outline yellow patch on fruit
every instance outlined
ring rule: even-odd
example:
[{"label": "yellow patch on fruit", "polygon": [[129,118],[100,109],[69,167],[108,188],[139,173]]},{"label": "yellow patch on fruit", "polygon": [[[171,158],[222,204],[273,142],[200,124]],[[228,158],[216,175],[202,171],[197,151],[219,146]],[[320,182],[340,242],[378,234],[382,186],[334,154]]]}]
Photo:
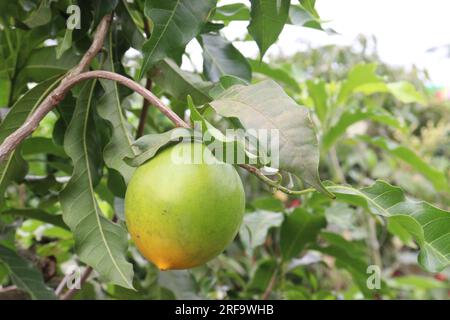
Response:
[{"label": "yellow patch on fruit", "polygon": [[[191,268],[205,263],[218,255],[232,242],[238,231],[242,220],[245,207],[245,196],[242,183],[238,174],[233,166],[217,161],[207,148],[198,143],[180,143],[164,150],[136,170],[128,186],[125,201],[125,212],[127,226],[132,238],[142,255],[157,265],[162,270]],[[192,151],[202,152],[200,157],[191,157]]]}]

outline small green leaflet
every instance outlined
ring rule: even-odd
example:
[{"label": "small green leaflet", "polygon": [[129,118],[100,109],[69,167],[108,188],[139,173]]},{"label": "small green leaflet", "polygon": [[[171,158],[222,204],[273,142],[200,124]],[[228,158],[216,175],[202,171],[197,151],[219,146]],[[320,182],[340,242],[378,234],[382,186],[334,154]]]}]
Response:
[{"label": "small green leaflet", "polygon": [[98,136],[92,115],[94,102],[93,97],[96,81],[89,81],[84,84],[79,95],[73,116],[65,135],[64,142],[64,147],[67,154],[73,161],[74,169],[70,180],[60,195],[60,201],[62,206],[64,222],[69,226],[74,235],[77,253],[82,261],[91,266],[107,280],[124,287],[132,289],[133,267],[126,259],[126,255],[128,242],[126,229],[121,225],[113,223],[104,216],[97,202],[94,187],[99,181],[99,171],[102,167]]},{"label": "small green leaflet", "polygon": [[16,252],[9,248],[0,244],[0,262],[5,264],[12,281],[17,285],[17,287],[29,293],[32,299],[47,300],[55,300],[56,296],[51,289],[47,287],[41,274],[31,262],[19,256]]}]

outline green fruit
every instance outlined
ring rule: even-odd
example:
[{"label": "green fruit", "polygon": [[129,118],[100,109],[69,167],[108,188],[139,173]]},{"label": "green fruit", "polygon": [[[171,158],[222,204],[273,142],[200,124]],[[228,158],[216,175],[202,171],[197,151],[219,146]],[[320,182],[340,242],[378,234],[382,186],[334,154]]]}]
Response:
[{"label": "green fruit", "polygon": [[[245,196],[242,183],[238,174],[232,165],[219,162],[204,145],[196,143],[180,143],[162,151],[149,161],[138,168],[130,181],[125,198],[125,211],[127,227],[140,252],[162,270],[191,268],[205,263],[219,254],[229,245],[236,235],[242,220],[245,207]],[[193,158],[189,156],[193,150],[202,152],[200,158]],[[180,155],[185,161],[179,164]],[[198,159],[204,161],[192,161]]]}]

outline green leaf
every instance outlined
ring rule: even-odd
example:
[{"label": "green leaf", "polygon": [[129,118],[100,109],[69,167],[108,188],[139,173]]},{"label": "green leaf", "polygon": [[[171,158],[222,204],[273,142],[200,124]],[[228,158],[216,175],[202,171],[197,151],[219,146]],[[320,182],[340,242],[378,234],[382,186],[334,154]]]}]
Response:
[{"label": "green leaf", "polygon": [[17,287],[29,293],[32,299],[47,300],[55,300],[56,298],[52,290],[45,285],[42,275],[31,262],[21,257],[11,249],[0,244],[0,262],[3,262],[6,266],[10,274],[11,279],[15,283]]},{"label": "green leaf", "polygon": [[316,79],[315,81],[311,80],[307,80],[306,83],[308,91],[309,96],[312,98],[314,105],[315,110],[319,119],[322,123],[325,121],[328,110],[328,94],[326,90],[326,82],[320,79]]},{"label": "green leaf", "polygon": [[52,14],[51,15],[51,10],[50,5],[51,1],[43,0],[40,3],[39,7],[30,14],[30,16],[23,22],[30,28],[36,28],[36,27],[44,25],[50,22]]},{"label": "green leaf", "polygon": [[429,271],[434,272],[441,270],[450,264],[450,212],[442,210],[423,201],[419,202],[413,201],[406,198],[401,188],[395,187],[383,181],[377,181],[374,185],[359,190],[346,186],[333,186],[327,188],[337,196],[337,200],[348,202],[355,205],[367,208],[371,213],[385,217],[389,220],[393,220],[406,231],[412,235],[419,246],[421,250],[418,259],[420,264]]},{"label": "green leaf", "polygon": [[[131,178],[135,168],[130,166],[123,160],[125,156],[135,154],[133,143],[134,141],[131,135],[131,129],[121,105],[121,99],[118,88],[118,82],[106,80],[99,80],[104,90],[104,94],[100,99],[97,108],[98,115],[110,123],[111,129],[111,136],[109,141],[103,150],[104,160],[107,166],[119,172],[127,183]],[[112,72],[116,72],[114,63],[117,57],[114,57],[114,53],[112,45],[112,32],[107,42],[108,52],[107,59],[103,65],[103,69]]]},{"label": "green leaf", "polygon": [[145,8],[144,12],[147,17],[152,20],[154,26],[149,40],[145,42],[142,49],[144,57],[142,67],[138,78],[142,78],[149,69],[159,61],[167,57],[171,52],[176,51],[182,48],[200,32],[202,27],[206,22],[209,14],[216,4],[217,0],[198,0],[194,1],[186,0],[147,0],[145,3]]},{"label": "green leaf", "polygon": [[216,82],[223,76],[228,75],[232,75],[250,82],[251,80],[251,69],[249,64],[245,57],[227,40],[219,34],[203,34],[201,37],[201,42],[203,50],[203,68],[205,76],[211,81]]},{"label": "green leaf", "polygon": [[337,103],[342,104],[354,93],[362,93],[366,95],[370,95],[376,93],[390,93],[401,102],[406,103],[416,102],[422,104],[426,103],[425,97],[415,89],[415,87],[410,83],[406,81],[402,81],[389,83],[385,83],[383,79],[376,74],[377,63],[371,63],[369,64],[359,64],[353,67],[349,72],[347,79],[343,82],[338,96]]},{"label": "green leaf", "polygon": [[381,137],[359,136],[359,139],[365,142],[376,146],[407,163],[417,171],[424,175],[428,180],[432,182],[437,191],[449,191],[449,185],[445,173],[433,167],[426,162],[418,155],[414,151],[387,138]]},{"label": "green leaf", "polygon": [[59,59],[61,58],[62,54],[72,47],[72,35],[73,29],[66,29],[66,31],[63,39],[59,41],[59,42],[56,48],[56,58]]},{"label": "green leaf", "polygon": [[67,156],[63,148],[55,143],[52,139],[43,137],[30,137],[23,141],[22,146],[22,155],[24,156],[37,154],[41,153],[46,154],[50,154],[55,155],[59,157],[66,158]]},{"label": "green leaf", "polygon": [[73,116],[65,135],[64,146],[66,153],[73,159],[74,169],[71,179],[60,195],[60,200],[63,211],[63,219],[73,232],[76,245],[76,250],[81,260],[95,269],[103,277],[109,281],[127,288],[132,288],[133,269],[131,264],[127,262],[125,257],[127,248],[127,232],[122,225],[116,224],[107,219],[101,211],[95,197],[94,186],[99,182],[101,155],[99,151],[98,136],[92,116],[94,100],[92,100],[96,81],[90,81],[85,83],[79,95]]},{"label": "green leaf", "polygon": [[279,213],[262,210],[259,210],[252,213],[248,213],[244,215],[244,219],[240,229],[239,234],[241,240],[250,253],[251,253],[253,249],[263,244],[265,240],[270,229],[274,227],[279,227],[283,221],[284,218],[282,213]]},{"label": "green leaf", "polygon": [[340,115],[339,120],[326,131],[322,138],[322,150],[325,152],[331,148],[336,142],[346,131],[350,126],[360,121],[367,120],[371,120],[375,122],[382,123],[391,127],[405,131],[406,127],[402,120],[397,118],[384,109],[376,108],[378,109],[367,109],[353,108],[349,110],[346,110]]},{"label": "green leaf", "polygon": [[287,215],[281,227],[280,238],[280,244],[282,256],[284,260],[288,260],[294,258],[301,252],[302,252],[307,244],[315,241],[321,229],[326,227],[326,218],[322,215],[309,213],[304,208],[296,208],[292,213]]},{"label": "green leaf", "polygon": [[335,30],[328,28],[324,29],[321,24],[323,21],[321,20],[314,7],[314,5],[304,5],[300,4],[296,5],[292,4],[289,11],[289,23],[297,26],[310,28],[319,30],[324,31],[329,34],[336,34]]},{"label": "green leaf", "polygon": [[137,150],[136,156],[132,157],[126,157],[125,160],[128,164],[132,166],[137,167],[141,165],[155,156],[159,149],[163,147],[169,143],[181,139],[186,139],[191,138],[193,134],[192,130],[184,128],[176,128],[160,134],[149,134],[142,137],[137,140],[134,144]]},{"label": "green leaf", "polygon": [[69,70],[77,64],[80,58],[71,51],[65,51],[60,58],[56,58],[56,50],[54,45],[50,47],[45,47],[34,50],[28,59],[23,71],[35,82],[44,81],[51,77],[53,77]]},{"label": "green leaf", "polygon": [[211,100],[208,92],[212,85],[212,83],[202,80],[200,76],[197,74],[185,71],[180,69],[172,59],[164,59],[156,65],[152,72],[151,78],[167,93],[181,101],[185,101],[188,94],[199,104],[203,104]]},{"label": "green leaf", "polygon": [[256,42],[259,48],[261,57],[261,60],[267,50],[277,39],[287,21],[289,12],[290,0],[251,0],[251,16],[250,23],[247,29],[249,33]]},{"label": "green leaf", "polygon": [[259,61],[248,59],[253,73],[257,73],[265,75],[281,84],[287,85],[290,88],[294,90],[298,90],[299,86],[296,80],[287,72],[280,68],[274,67],[269,64],[262,61]]},{"label": "green leaf", "polygon": [[368,84],[373,85],[380,85],[384,88],[384,84],[382,80],[375,72],[377,67],[377,63],[363,64],[364,63],[354,66],[349,72],[347,78],[342,84],[338,95],[337,102],[338,105],[345,103],[350,96],[356,90],[361,87]]},{"label": "green leaf", "polygon": [[444,289],[448,289],[448,284],[444,282],[439,281],[433,278],[419,275],[410,275],[406,276],[395,277],[391,281],[393,286],[405,289],[414,290],[420,290]]},{"label": "green leaf", "polygon": [[[0,140],[1,142],[22,125],[28,117],[38,106],[43,100],[54,88],[58,83],[60,79],[52,78],[36,86],[25,94],[12,106],[4,120],[0,124]],[[6,188],[12,180],[17,181],[23,177],[27,170],[26,164],[20,154],[20,147],[10,153],[6,159],[0,163],[0,206],[4,199],[4,193]]]},{"label": "green leaf", "polygon": [[23,217],[27,219],[32,219],[41,221],[64,229],[68,229],[67,225],[64,222],[60,215],[51,214],[40,209],[8,209],[1,212],[0,211],[0,215],[11,215]]},{"label": "green leaf", "polygon": [[1,71],[0,72],[0,107],[4,107],[8,105],[9,101],[9,97],[11,88],[11,82],[6,71],[7,70],[3,70]]},{"label": "green leaf", "polygon": [[280,86],[273,81],[269,80],[248,86],[233,86],[209,104],[223,117],[234,117],[239,119],[243,126],[247,129],[279,130],[279,155],[279,168],[297,175],[307,183],[325,194],[332,196],[323,186],[318,175],[319,151],[317,140],[307,108],[300,106],[286,94]]},{"label": "green leaf", "polygon": [[241,3],[231,3],[233,4],[228,4],[216,8],[214,16],[213,15],[213,20],[220,20],[225,22],[236,21],[245,21],[249,20],[250,16],[250,10],[245,4]]},{"label": "green leaf", "polygon": [[404,103],[411,103],[416,102],[422,104],[426,104],[426,100],[424,96],[419,92],[416,89],[411,83],[404,81],[398,81],[400,82],[387,83],[387,87],[390,93],[391,93],[400,101]]}]

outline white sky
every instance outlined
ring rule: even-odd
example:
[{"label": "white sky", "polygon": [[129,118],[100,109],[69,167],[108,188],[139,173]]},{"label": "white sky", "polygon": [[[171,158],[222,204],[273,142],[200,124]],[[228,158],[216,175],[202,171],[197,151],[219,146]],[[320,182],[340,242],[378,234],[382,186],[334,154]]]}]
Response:
[{"label": "white sky", "polygon": [[[450,0],[316,0],[316,7],[323,20],[330,21],[323,26],[334,28],[340,35],[331,35],[311,29],[292,26],[286,26],[281,34],[278,42],[269,49],[267,56],[276,55],[281,53],[289,55],[306,48],[306,43],[315,46],[333,43],[338,44],[352,44],[358,34],[375,35],[378,42],[378,52],[382,60],[388,63],[409,67],[414,64],[429,71],[432,80],[435,84],[450,87],[450,58],[446,58],[445,52],[426,52],[429,48],[442,45],[450,44]],[[231,40],[242,39],[246,31],[247,22],[234,22],[222,31]],[[234,44],[246,56],[256,58],[259,53],[255,43],[238,41]],[[201,65],[201,50],[197,44],[190,44],[188,50],[197,66]],[[221,0],[220,4],[239,2],[250,3],[244,0]]]}]

